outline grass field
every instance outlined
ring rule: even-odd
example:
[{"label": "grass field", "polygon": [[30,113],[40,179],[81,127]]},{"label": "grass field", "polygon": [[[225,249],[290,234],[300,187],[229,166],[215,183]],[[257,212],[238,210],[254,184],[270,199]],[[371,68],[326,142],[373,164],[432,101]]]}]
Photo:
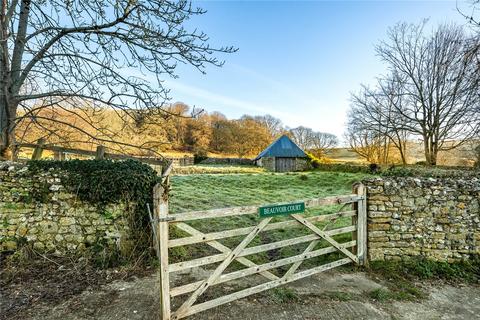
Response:
[{"label": "grass field", "polygon": [[172,189],[170,201],[170,211],[174,213],[232,206],[238,206],[282,202],[317,197],[322,197],[332,195],[347,194],[351,192],[353,183],[362,179],[366,174],[357,174],[337,172],[323,172],[317,171],[313,172],[278,174],[280,173],[261,173],[255,174],[251,173],[239,174],[197,174],[172,177]]},{"label": "grass field", "polygon": [[[351,193],[353,183],[362,179],[366,174],[357,174],[337,172],[306,172],[281,174],[276,173],[212,174],[203,174],[176,176],[172,176],[172,188],[170,200],[170,212],[175,213],[233,206],[256,205],[338,195]],[[188,223],[202,232],[212,232],[256,225],[261,220],[256,214],[231,217],[193,221]],[[296,228],[298,229],[275,230],[261,233],[250,246],[311,234],[307,228]],[[248,257],[254,262],[261,263],[298,254],[304,250],[309,243],[306,243],[270,251]],[[214,253],[206,244],[195,245],[176,248],[172,251],[172,261],[178,261]],[[351,218],[341,218],[334,221],[316,223],[318,227],[327,230],[351,225]],[[337,212],[341,207],[333,206],[314,208],[306,212],[307,216]],[[326,262],[338,258],[336,254],[325,255],[307,261],[304,266]],[[241,241],[244,237],[233,237],[219,241],[229,247],[233,247]],[[352,236],[349,232],[333,237],[340,242],[350,241]],[[186,235],[172,228],[173,238]],[[327,242],[321,241],[315,249],[328,246]],[[289,217],[276,217],[272,222],[284,221]],[[239,268],[235,264],[231,268]]]},{"label": "grass field", "polygon": [[261,167],[249,165],[209,165],[201,164],[199,165],[174,167],[173,172],[174,175],[181,175],[204,174],[234,174],[257,173],[266,173],[265,169]]}]

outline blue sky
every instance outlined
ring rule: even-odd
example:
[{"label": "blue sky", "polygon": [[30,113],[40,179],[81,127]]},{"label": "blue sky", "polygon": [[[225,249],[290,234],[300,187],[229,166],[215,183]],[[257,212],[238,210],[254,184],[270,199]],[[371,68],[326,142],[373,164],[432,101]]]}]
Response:
[{"label": "blue sky", "polygon": [[165,85],[170,88],[173,101],[181,101],[209,111],[219,111],[231,118],[238,118],[244,114],[259,115],[268,113],[279,118],[289,127],[303,125],[320,131],[333,133],[341,137],[344,131],[345,118],[349,103],[349,93],[358,90],[361,83],[373,83],[376,76],[385,72],[385,67],[375,54],[374,45],[385,38],[388,27],[402,21],[417,23],[426,18],[430,18],[429,29],[442,22],[457,22],[465,25],[465,21],[457,11],[456,1],[229,1],[194,1],[196,5],[208,10],[206,14],[192,19],[191,24],[206,32],[210,37],[212,45],[232,45],[240,48],[237,53],[219,56],[227,62],[222,68],[208,67],[206,76],[186,66],[180,66],[178,70],[179,79],[167,79]]}]

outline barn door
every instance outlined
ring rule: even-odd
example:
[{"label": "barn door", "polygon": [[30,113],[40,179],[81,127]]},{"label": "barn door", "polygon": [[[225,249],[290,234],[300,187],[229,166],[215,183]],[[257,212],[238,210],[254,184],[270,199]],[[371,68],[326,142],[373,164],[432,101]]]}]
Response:
[{"label": "barn door", "polygon": [[275,171],[278,172],[283,172],[294,171],[295,167],[295,158],[276,158],[275,161]]}]

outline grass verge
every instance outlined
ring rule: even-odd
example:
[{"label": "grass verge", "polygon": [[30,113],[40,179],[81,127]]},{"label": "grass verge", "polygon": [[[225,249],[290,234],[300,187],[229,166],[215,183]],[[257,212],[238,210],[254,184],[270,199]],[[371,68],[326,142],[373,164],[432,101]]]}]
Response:
[{"label": "grass verge", "polygon": [[480,280],[480,257],[476,256],[468,260],[449,263],[450,262],[435,261],[423,258],[415,258],[398,261],[375,261],[370,263],[370,270],[375,273],[391,278],[395,278],[402,274],[406,278],[413,280],[442,280],[454,283],[478,283]]},{"label": "grass verge", "polygon": [[445,281],[454,284],[464,283],[471,284],[480,282],[480,261],[479,257],[475,257],[470,260],[461,261],[452,263],[436,261],[423,258],[413,258],[400,261],[375,261],[371,262],[368,270],[371,276],[383,279],[388,289],[378,289],[374,290],[369,293],[370,298],[380,302],[386,302],[391,300],[404,301],[415,301],[424,299],[428,296],[421,284],[429,280]]},{"label": "grass verge", "polygon": [[277,304],[294,303],[300,301],[300,297],[293,289],[286,287],[278,287],[270,290],[264,293],[263,296],[270,302]]}]

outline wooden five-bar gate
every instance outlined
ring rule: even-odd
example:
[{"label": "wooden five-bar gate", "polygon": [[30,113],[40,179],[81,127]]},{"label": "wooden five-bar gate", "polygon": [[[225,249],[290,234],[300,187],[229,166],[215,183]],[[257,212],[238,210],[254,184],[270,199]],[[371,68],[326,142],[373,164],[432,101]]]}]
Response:
[{"label": "wooden five-bar gate", "polygon": [[[174,214],[169,213],[167,196],[159,183],[154,189],[154,226],[157,252],[160,260],[160,294],[161,320],[178,319],[303,278],[352,262],[361,265],[365,263],[366,255],[366,197],[364,185],[359,184],[355,185],[353,194],[297,201],[292,205],[252,206],[234,207]],[[261,216],[257,225],[222,231],[205,233],[191,226],[191,222],[195,220],[221,218],[255,214]],[[209,300],[196,303],[206,290],[218,284],[252,275],[258,274],[269,280],[263,283]],[[212,255],[169,264],[169,248],[204,243],[219,252]],[[205,279],[171,288],[170,274],[184,270],[210,265],[218,263]],[[248,246],[259,233],[288,228],[306,228],[309,234],[253,246]],[[248,256],[299,244],[308,244],[302,253],[261,264],[254,263]],[[303,270],[298,267],[306,260],[335,252],[344,256],[339,259]],[[337,204],[343,205],[336,213],[327,214],[305,215],[301,209],[305,208],[307,213],[311,208]],[[333,229],[321,228],[318,223],[335,221],[342,217],[351,217],[352,224]],[[170,224],[190,235],[185,237],[169,239],[169,228]],[[225,245],[218,240],[241,236],[245,237],[233,249]],[[171,298],[191,294],[173,311]],[[226,273],[226,269],[234,260],[243,265],[243,269]],[[351,232],[352,238],[348,241],[339,243],[334,236]],[[273,216],[286,212],[287,220],[272,222]],[[283,274],[272,273],[273,269],[290,266]],[[329,246],[316,249],[317,245],[324,240]]]}]

